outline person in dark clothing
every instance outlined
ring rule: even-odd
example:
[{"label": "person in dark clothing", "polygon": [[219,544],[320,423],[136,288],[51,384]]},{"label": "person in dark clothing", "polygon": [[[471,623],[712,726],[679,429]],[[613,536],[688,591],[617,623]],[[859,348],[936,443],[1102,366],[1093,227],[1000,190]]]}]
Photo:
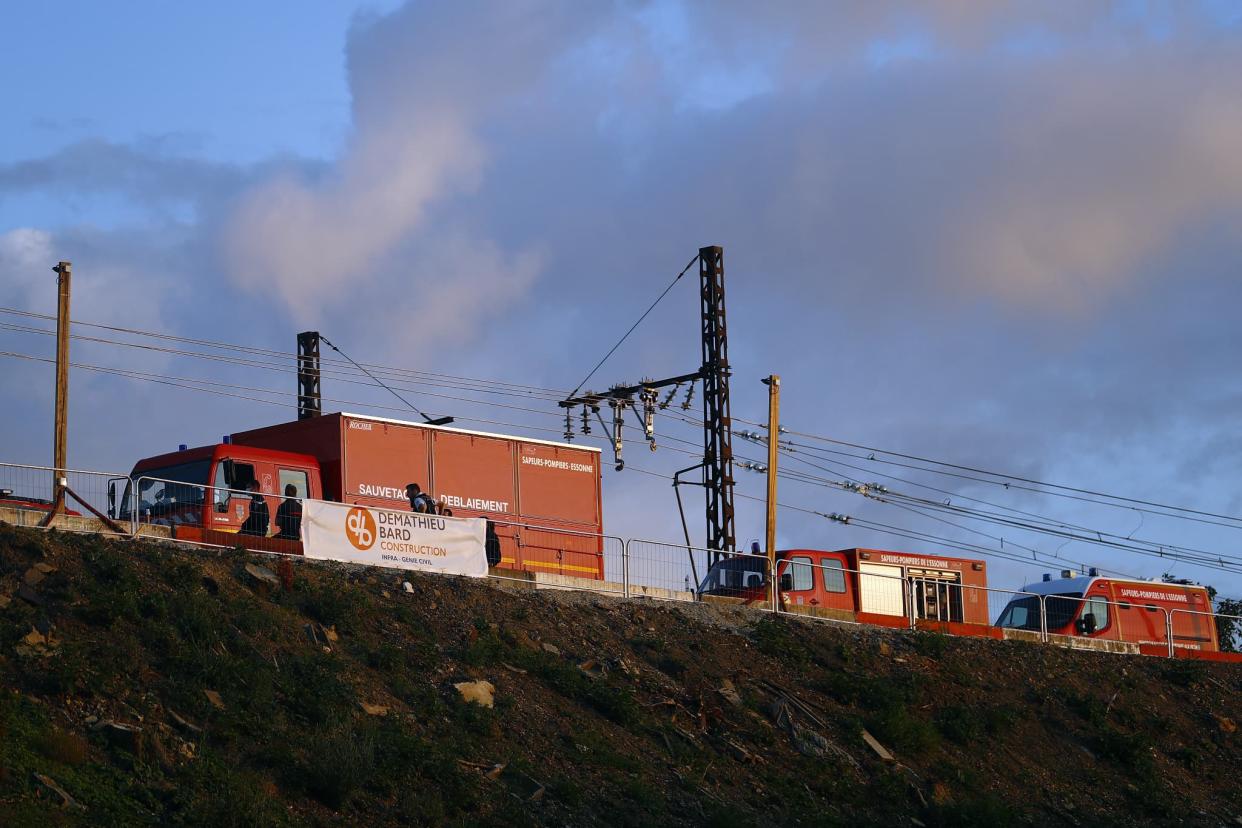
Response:
[{"label": "person in dark clothing", "polygon": [[411,483],[406,486],[406,495],[410,502],[411,510],[417,513],[436,513],[436,508],[434,500],[428,495],[422,491],[420,485],[416,483]]},{"label": "person in dark clothing", "polygon": [[295,484],[287,484],[284,492],[285,498],[277,509],[276,520],[278,531],[277,538],[289,540],[300,540],[300,526],[302,518],[302,503],[296,498],[297,490]]},{"label": "person in dark clothing", "polygon": [[495,525],[493,521],[489,519],[486,521],[485,540],[485,550],[487,562],[489,567],[495,567],[500,564],[502,558],[499,538],[496,532]]},{"label": "person in dark clothing", "polygon": [[259,536],[267,536],[270,526],[270,511],[266,500],[260,491],[260,486],[257,480],[251,480],[247,487],[251,493],[251,502],[249,514],[239,531],[240,534]]}]

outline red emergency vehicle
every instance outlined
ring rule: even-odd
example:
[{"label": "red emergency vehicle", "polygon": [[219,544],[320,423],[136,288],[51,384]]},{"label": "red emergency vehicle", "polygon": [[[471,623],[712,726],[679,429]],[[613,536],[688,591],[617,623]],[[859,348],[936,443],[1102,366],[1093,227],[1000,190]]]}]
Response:
[{"label": "red emergency vehicle", "polygon": [[[873,549],[854,548],[835,551],[800,549],[776,552],[779,598],[783,608],[792,612],[888,626],[908,626],[912,591],[916,624],[920,627],[967,634],[989,624],[986,591],[986,563],[980,560]],[[753,555],[735,555],[715,563],[700,585],[699,594],[706,600],[762,604],[768,600],[765,558]]]},{"label": "red emergency vehicle", "polygon": [[[405,486],[413,482],[451,508],[455,517],[485,517],[495,521],[504,567],[598,579],[604,578],[599,449],[348,413],[336,413],[233,434],[225,442],[145,459],[136,464],[125,484],[125,494],[116,498],[118,518],[128,519],[135,503],[140,521],[173,526],[176,538],[203,541],[237,543],[259,550],[301,552],[299,542],[279,539],[276,515],[287,485],[293,484],[297,496],[408,511]],[[250,513],[251,496],[245,491],[253,479],[267,502],[271,521],[266,538],[238,535]]]},{"label": "red emergency vehicle", "polygon": [[1051,635],[1075,636],[1137,643],[1141,651],[1164,655],[1168,651],[1169,624],[1171,620],[1173,647],[1185,650],[1219,652],[1219,644],[1213,611],[1206,588],[1202,586],[1102,577],[1092,568],[1086,576],[1064,569],[1057,579],[1046,573],[1042,581],[1023,587],[1022,591],[1035,594],[1014,598],[1003,610],[996,623],[1002,627],[1037,631],[1041,629],[1040,607],[1041,595],[1047,618],[1047,632]]}]

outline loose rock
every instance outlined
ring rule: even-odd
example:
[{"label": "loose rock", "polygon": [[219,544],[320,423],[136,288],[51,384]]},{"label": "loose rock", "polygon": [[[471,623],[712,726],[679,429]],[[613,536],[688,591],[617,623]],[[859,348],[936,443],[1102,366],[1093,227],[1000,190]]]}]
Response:
[{"label": "loose rock", "polygon": [[271,570],[265,567],[255,564],[246,564],[244,568],[246,574],[252,586],[258,587],[262,591],[273,591],[280,588],[280,581],[277,575]]},{"label": "loose rock", "polygon": [[741,707],[743,702],[732,681],[726,678],[722,682],[721,686],[717,691],[723,698],[735,707]]},{"label": "loose rock", "polygon": [[71,796],[52,778],[42,774],[34,773],[33,777],[35,781],[60,799],[60,806],[64,808],[75,810],[86,810],[85,806],[78,802]]},{"label": "loose rock", "polygon": [[894,761],[893,755],[882,745],[865,728],[862,732],[863,741],[879,756],[886,761]]},{"label": "loose rock", "polygon": [[464,682],[453,684],[466,703],[473,703],[488,708],[494,708],[494,696],[495,688],[490,682],[483,680]]}]

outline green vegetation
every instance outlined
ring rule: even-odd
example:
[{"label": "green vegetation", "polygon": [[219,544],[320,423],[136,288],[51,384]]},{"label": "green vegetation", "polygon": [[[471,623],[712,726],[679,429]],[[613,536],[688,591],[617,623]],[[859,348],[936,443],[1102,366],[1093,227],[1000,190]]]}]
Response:
[{"label": "green vegetation", "polygon": [[[921,633],[888,632],[761,615],[704,623],[704,609],[497,590],[484,582],[413,576],[415,595],[402,593],[391,574],[296,564],[292,590],[253,588],[244,566],[267,561],[237,552],[189,551],[0,527],[0,596],[12,597],[35,561],[52,566],[36,584],[38,600],[0,601],[0,824],[375,825],[893,825],[1056,824],[1069,801],[1082,821],[1152,823],[1225,807],[1242,764],[1230,725],[1242,718],[1240,672],[1203,663],[1113,658]],[[455,685],[479,679],[494,685],[494,708],[466,703]],[[864,730],[896,758],[886,761],[861,738]],[[1022,780],[1035,777],[1045,786],[1035,793]],[[77,803],[61,806],[59,789]]]}]

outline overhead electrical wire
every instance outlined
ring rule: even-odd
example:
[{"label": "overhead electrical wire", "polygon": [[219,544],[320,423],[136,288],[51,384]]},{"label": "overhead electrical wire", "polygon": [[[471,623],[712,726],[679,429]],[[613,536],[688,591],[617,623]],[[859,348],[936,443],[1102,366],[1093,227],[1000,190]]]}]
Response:
[{"label": "overhead electrical wire", "polygon": [[[136,343],[129,343],[73,334],[72,339],[115,345],[212,361],[230,365],[255,368],[289,374],[290,366],[287,360],[282,364],[174,349]],[[560,418],[556,412],[503,403],[442,394],[395,383],[389,384],[398,390],[434,397],[506,408]],[[368,387],[375,387],[374,382],[365,382],[355,378],[360,374],[330,370],[321,370],[321,375],[332,377],[335,381]],[[414,381],[406,381],[413,385],[426,385],[439,388],[457,388],[439,383],[422,383]],[[20,331],[54,335],[53,331],[34,329],[27,330],[21,326],[16,326]],[[0,330],[15,328],[9,324],[0,322]],[[489,392],[508,396],[508,391]],[[473,391],[477,389],[467,388],[464,390]]]},{"label": "overhead electrical wire", "polygon": [[[197,380],[186,377],[170,376],[97,365],[88,365],[81,362],[71,362],[70,366],[80,370],[108,374],[177,387],[191,391],[197,391],[276,406],[289,407],[288,398],[298,396],[292,392],[270,390],[247,386],[238,386],[212,380]],[[459,416],[458,421],[487,423],[487,425],[511,427],[556,434],[561,434],[559,428],[548,428],[521,423],[507,422],[479,417]],[[323,397],[325,401],[384,411],[406,412],[408,409],[355,400],[343,400],[337,397]],[[10,351],[0,351],[0,355],[8,358],[55,364],[55,359]],[[237,394],[230,390],[216,389],[241,389],[269,395],[285,397],[287,401]],[[496,405],[496,403],[485,402],[481,405]],[[203,385],[218,386],[213,390]]]},{"label": "overhead electrical wire", "polygon": [[[1233,567],[1242,564],[1242,558],[1195,548],[1125,536],[1058,521],[1031,513],[1023,513],[1045,523],[1039,525],[981,510],[917,498],[886,489],[883,495],[869,495],[872,499],[954,527],[960,530],[977,534],[1030,552],[1034,555],[1048,555],[1025,545],[938,517],[923,510],[941,511],[965,518],[1134,553],[1229,572],[1240,571]],[[843,483],[800,473],[791,473],[787,468],[778,470],[778,475],[799,482],[839,489],[848,488]],[[836,471],[805,460],[783,441],[779,441],[781,451],[793,460],[830,473]],[[1086,567],[1086,563],[1071,560],[1057,553],[1053,555],[1063,561]],[[1075,534],[1067,529],[1075,529],[1089,534]],[[1120,570],[1108,570],[1124,575]],[[996,508],[1010,509],[996,504]]]},{"label": "overhead electrical wire", "polygon": [[[909,530],[863,519],[851,517],[849,523],[878,533],[931,542],[957,549],[1028,565],[1039,563],[1050,565],[1069,562],[1034,561],[1029,558],[1012,554],[993,548],[914,530]],[[831,518],[828,514],[812,509],[778,502],[778,508],[823,518]],[[625,469],[671,481],[673,476],[629,465]],[[737,492],[736,496],[742,499],[762,503],[766,502],[764,498]]]},{"label": "overhead electrical wire", "polygon": [[[1020,491],[1116,509],[1231,529],[1242,529],[1242,523],[1228,522],[1170,511],[1163,511],[1141,506],[1077,495],[1063,491],[1049,490],[955,472],[898,462],[874,456],[864,456],[812,446],[794,441],[786,441],[786,444],[803,451],[810,452],[814,456],[832,455],[888,465],[905,469],[1002,487],[1008,491]],[[1239,519],[1230,518],[1233,522]]]},{"label": "overhead electrical wire", "polygon": [[[295,356],[289,352],[212,340],[178,336],[166,333],[83,321],[73,320],[70,327],[85,327],[174,342],[288,360]],[[564,398],[564,391],[501,381],[472,378],[455,375],[406,369],[364,362],[360,364],[373,372],[414,377],[423,377],[491,387],[499,387],[557,400]],[[56,316],[0,306],[0,313],[45,320],[56,321]],[[321,364],[344,366],[350,365],[347,361],[321,357]]]},{"label": "overhead electrical wire", "polygon": [[565,398],[574,397],[590,379],[625,341],[694,264],[700,259],[697,253],[682,270],[659,295],[618,341],[591,370],[587,375]]},{"label": "overhead electrical wire", "polygon": [[[1054,494],[1044,489],[1051,489],[1128,504],[1166,511],[1153,513],[1174,517],[1179,513],[1236,522],[1242,529],[1242,517],[1168,504],[1056,483],[939,460],[860,444],[782,427],[782,433],[826,443],[957,470],[1042,487],[1038,489],[1027,489],[985,478],[967,477],[968,479],[1047,494]],[[735,417],[735,420],[766,429],[766,424]],[[892,462],[869,456],[849,455],[858,459],[865,459],[877,462]],[[935,470],[923,467],[909,467],[924,471],[946,474]]]},{"label": "overhead electrical wire", "polygon": [[[1204,560],[1214,561],[1222,559],[1242,563],[1241,558],[1163,541],[1134,537],[1133,533],[1125,536],[1072,523],[1060,521],[1031,512],[1001,505],[931,487],[880,472],[879,476],[897,480],[914,486],[923,487],[959,498],[1023,515],[1045,524],[1041,526],[1034,526],[1006,515],[913,497],[904,493],[890,492],[880,499],[898,497],[928,508],[940,511],[949,511],[969,518],[1031,531],[1050,533],[1065,537],[1060,531],[1051,531],[1072,529],[1088,533],[1088,536],[1074,537],[1068,539],[1114,546],[1117,544],[1103,542],[1104,538],[1147,546],[1160,557],[1171,557],[1164,551],[1184,553],[1201,556]],[[834,474],[832,469],[817,465],[800,457],[782,444],[781,451],[790,453],[791,459]],[[854,469],[868,471],[846,464],[842,464]]]}]

